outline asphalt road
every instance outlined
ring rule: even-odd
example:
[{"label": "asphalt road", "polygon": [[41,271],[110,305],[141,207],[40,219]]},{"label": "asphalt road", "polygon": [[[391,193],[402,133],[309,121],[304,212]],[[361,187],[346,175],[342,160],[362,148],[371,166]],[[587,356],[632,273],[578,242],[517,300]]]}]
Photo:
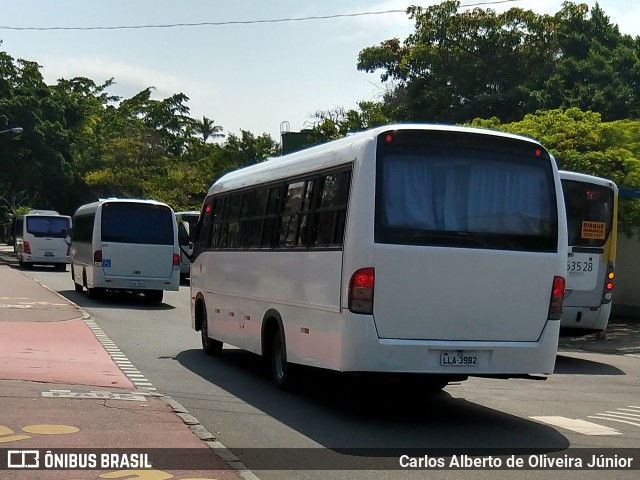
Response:
[{"label": "asphalt road", "polygon": [[[471,448],[519,450],[526,462],[571,451],[580,453],[579,448],[598,448],[597,453],[612,457],[626,448],[640,449],[640,356],[592,352],[576,349],[586,342],[568,342],[557,358],[556,373],[545,381],[476,379],[447,387],[442,393],[428,397],[415,397],[394,390],[392,385],[315,372],[310,374],[297,393],[282,392],[273,387],[261,361],[251,354],[227,346],[221,358],[206,357],[200,350],[199,334],[190,329],[189,286],[182,286],[179,292],[166,292],[162,306],[150,306],[137,297],[116,295],[97,301],[75,292],[69,274],[42,268],[25,272],[85,309],[119,348],[161,393],[172,396],[263,480],[318,479],[472,478],[477,479],[541,478],[612,479],[637,478],[638,470],[511,470],[445,468],[427,472],[423,470],[391,470],[403,452],[413,453],[411,449],[432,449],[432,461]],[[337,469],[320,470],[329,464]]]}]

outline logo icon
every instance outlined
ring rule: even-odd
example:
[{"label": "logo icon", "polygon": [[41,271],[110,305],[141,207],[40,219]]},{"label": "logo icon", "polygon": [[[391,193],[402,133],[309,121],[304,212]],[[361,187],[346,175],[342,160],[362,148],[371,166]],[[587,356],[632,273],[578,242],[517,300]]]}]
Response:
[{"label": "logo icon", "polygon": [[39,468],[39,456],[40,452],[37,450],[8,450],[7,455],[7,467],[10,469],[34,469]]}]

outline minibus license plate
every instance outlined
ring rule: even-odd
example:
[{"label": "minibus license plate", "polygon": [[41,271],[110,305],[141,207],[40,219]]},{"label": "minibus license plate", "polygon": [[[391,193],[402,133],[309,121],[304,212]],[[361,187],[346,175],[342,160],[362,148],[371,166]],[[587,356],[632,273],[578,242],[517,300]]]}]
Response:
[{"label": "minibus license plate", "polygon": [[44,254],[45,257],[53,257],[54,255],[55,254],[51,251],[45,251]]},{"label": "minibus license plate", "polygon": [[145,282],[141,281],[131,281],[130,284],[131,287],[145,287]]},{"label": "minibus license plate", "polygon": [[441,366],[474,366],[478,365],[478,357],[474,353],[459,351],[453,352],[441,352]]}]

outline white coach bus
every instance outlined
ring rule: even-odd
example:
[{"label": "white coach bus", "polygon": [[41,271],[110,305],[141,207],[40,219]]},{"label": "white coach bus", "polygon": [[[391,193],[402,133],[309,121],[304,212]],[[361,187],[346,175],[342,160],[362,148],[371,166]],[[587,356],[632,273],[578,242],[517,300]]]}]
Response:
[{"label": "white coach bus", "polygon": [[617,239],[618,193],[617,185],[608,179],[569,171],[560,171],[566,208],[569,247],[567,264],[566,291],[561,322],[561,335],[577,336],[606,331],[611,311],[614,281]]},{"label": "white coach bus", "polygon": [[82,292],[85,287],[90,298],[97,298],[104,290],[142,292],[149,302],[158,303],[162,301],[164,290],[178,291],[180,278],[180,254],[177,237],[177,228],[173,210],[166,204],[153,200],[119,199],[109,198],[78,207],[74,214],[71,241],[71,275],[77,292]]},{"label": "white coach bus", "polygon": [[480,129],[431,125],[398,125],[381,127],[235,171],[220,178],[209,188],[193,238],[195,244],[191,274],[192,327],[201,334],[204,352],[219,355],[224,342],[268,358],[275,383],[282,388],[290,386],[300,365],[353,373],[364,372],[384,373],[415,380],[431,389],[442,389],[448,382],[474,376],[516,377],[553,373],[560,325],[567,254],[567,230],[561,186],[556,163],[542,145],[528,138]]}]

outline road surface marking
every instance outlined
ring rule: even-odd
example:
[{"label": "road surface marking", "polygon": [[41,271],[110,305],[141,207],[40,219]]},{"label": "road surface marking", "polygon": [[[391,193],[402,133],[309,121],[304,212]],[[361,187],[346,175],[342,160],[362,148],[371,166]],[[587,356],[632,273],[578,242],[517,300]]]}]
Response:
[{"label": "road surface marking", "polygon": [[76,427],[67,425],[44,424],[40,425],[29,425],[22,428],[22,431],[29,433],[35,434],[50,435],[55,435],[77,433],[80,429]]},{"label": "road surface marking", "polygon": [[560,416],[537,416],[535,417],[529,417],[534,420],[576,432],[582,434],[592,436],[619,435],[622,433],[612,428],[583,420],[577,419],[572,419]]},{"label": "road surface marking", "polygon": [[[66,425],[37,424],[35,425],[28,425],[22,428],[24,432],[33,434],[50,435],[68,434],[75,433],[79,431],[77,427]],[[16,433],[8,427],[0,425],[0,444],[16,441],[25,440],[32,438],[31,435],[13,435]]]},{"label": "road surface marking", "polygon": [[140,373],[120,350],[117,346],[93,320],[85,319],[85,323],[93,333],[97,340],[98,340],[114,362],[122,372],[133,384],[137,389],[149,391],[155,391],[156,389],[151,382]]},{"label": "road surface marking", "polygon": [[[628,424],[636,426],[640,426],[640,423],[632,422],[627,420],[623,420],[609,417],[616,417],[615,415],[605,414],[599,414],[596,416],[589,416],[589,418],[597,419],[601,420],[605,420],[622,423]],[[624,418],[626,417],[621,417]]]},{"label": "road surface marking", "polygon": [[47,392],[42,392],[42,397],[53,398],[69,398],[92,399],[124,400],[147,402],[146,395],[148,394],[137,392],[121,392],[99,391],[92,391],[88,392],[84,391],[78,391],[74,392],[70,391],[61,391],[51,390]]}]

